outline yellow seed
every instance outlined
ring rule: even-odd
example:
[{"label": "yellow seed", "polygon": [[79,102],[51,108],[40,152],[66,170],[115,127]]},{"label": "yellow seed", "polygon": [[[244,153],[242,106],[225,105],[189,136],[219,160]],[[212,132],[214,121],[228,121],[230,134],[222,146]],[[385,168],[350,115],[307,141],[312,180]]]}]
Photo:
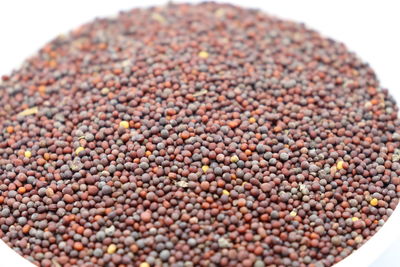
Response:
[{"label": "yellow seed", "polygon": [[107,253],[112,254],[116,252],[117,248],[118,247],[114,244],[110,244],[107,249]]},{"label": "yellow seed", "polygon": [[220,17],[224,16],[225,12],[225,10],[221,8],[220,8],[216,10],[215,15],[216,17]]},{"label": "yellow seed", "polygon": [[155,20],[162,24],[163,24],[167,21],[166,20],[161,14],[157,13],[152,13],[151,17]]},{"label": "yellow seed", "polygon": [[202,52],[199,52],[198,56],[202,58],[208,58],[209,55],[208,52],[204,51],[200,51]]},{"label": "yellow seed", "polygon": [[54,192],[52,188],[50,187],[49,186],[46,190],[46,194],[48,197],[52,197],[54,194]]},{"label": "yellow seed", "polygon": [[17,114],[17,116],[27,116],[32,115],[38,113],[38,107],[31,107],[33,108],[29,108],[24,110]]},{"label": "yellow seed", "polygon": [[340,160],[337,164],[337,170],[339,170],[343,169],[343,163],[345,162],[341,160],[341,162]]},{"label": "yellow seed", "polygon": [[208,90],[204,90],[206,89],[202,90],[193,94],[193,97],[197,97],[205,94],[209,91]]},{"label": "yellow seed", "polygon": [[78,147],[75,151],[75,153],[77,156],[80,152],[84,151],[84,147]]},{"label": "yellow seed", "polygon": [[377,206],[378,204],[378,199],[374,198],[372,200],[371,198],[370,204],[373,206]]},{"label": "yellow seed", "polygon": [[359,235],[354,238],[356,239],[354,239],[357,244],[361,243],[363,241],[363,237],[360,235]]},{"label": "yellow seed", "polygon": [[229,191],[225,190],[224,189],[222,193],[225,195],[230,195]]},{"label": "yellow seed", "polygon": [[25,151],[24,155],[26,158],[30,158],[32,155],[33,154],[29,151]]},{"label": "yellow seed", "polygon": [[203,168],[202,169],[205,174],[208,170],[209,168],[209,166],[205,165],[201,167]]},{"label": "yellow seed", "polygon": [[129,128],[129,122],[125,121],[121,121],[119,125],[119,126],[124,128],[127,129]]},{"label": "yellow seed", "polygon": [[249,118],[249,120],[250,123],[255,123],[256,121],[257,120],[253,117]]},{"label": "yellow seed", "polygon": [[352,217],[352,221],[354,222],[359,220],[360,219],[356,217]]},{"label": "yellow seed", "polygon": [[150,264],[146,262],[142,262],[139,267],[150,267]]},{"label": "yellow seed", "polygon": [[105,96],[105,95],[109,94],[110,90],[110,89],[106,87],[101,90],[101,94]]},{"label": "yellow seed", "polygon": [[249,182],[243,182],[242,185],[243,186]]},{"label": "yellow seed", "polygon": [[297,212],[295,211],[291,211],[290,214],[290,216],[295,217],[297,214]]},{"label": "yellow seed", "polygon": [[230,160],[232,163],[235,163],[239,161],[239,159],[237,155],[235,155],[231,157]]}]

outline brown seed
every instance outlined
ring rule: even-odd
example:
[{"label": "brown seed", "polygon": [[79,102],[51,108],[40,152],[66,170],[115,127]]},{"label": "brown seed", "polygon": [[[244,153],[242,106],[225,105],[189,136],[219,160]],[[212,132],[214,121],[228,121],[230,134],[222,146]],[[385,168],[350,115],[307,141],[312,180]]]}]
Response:
[{"label": "brown seed", "polygon": [[151,213],[150,211],[146,211],[142,213],[141,215],[141,219],[143,222],[147,222],[146,223],[151,221]]},{"label": "brown seed", "polygon": [[184,131],[183,133],[182,131],[181,137],[182,139],[186,139],[190,137],[190,133],[186,131]]},{"label": "brown seed", "polygon": [[91,195],[95,195],[97,194],[99,190],[97,186],[89,185],[88,188],[88,193]]},{"label": "brown seed", "polygon": [[68,203],[73,203],[74,202],[74,198],[70,195],[69,194],[65,194],[63,197],[64,201]]},{"label": "brown seed", "polygon": [[205,191],[209,189],[210,185],[209,182],[205,181],[204,180],[201,184],[201,189]]},{"label": "brown seed", "polygon": [[37,164],[41,166],[43,166],[46,162],[46,160],[42,158],[40,158],[37,160]]}]

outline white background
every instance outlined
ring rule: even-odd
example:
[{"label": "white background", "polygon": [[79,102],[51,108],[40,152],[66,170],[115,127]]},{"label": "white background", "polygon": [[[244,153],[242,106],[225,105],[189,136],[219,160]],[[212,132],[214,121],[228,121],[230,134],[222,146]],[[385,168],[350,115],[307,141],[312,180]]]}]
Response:
[{"label": "white background", "polygon": [[[345,43],[350,50],[354,51],[374,68],[381,82],[382,86],[388,88],[400,104],[400,1],[379,0],[374,1],[340,0],[332,1],[310,0],[297,1],[281,0],[277,1],[249,0],[244,1],[226,0],[226,1],[244,6],[260,8],[270,14],[304,23],[310,27],[317,30],[324,35]],[[24,59],[33,54],[41,47],[59,34],[64,33],[98,16],[114,15],[119,11],[135,7],[166,3],[166,1],[153,1],[149,0],[135,1],[117,0],[111,1],[73,0],[65,1],[39,0],[35,1],[5,0],[0,0],[0,75],[8,74],[20,65]],[[346,262],[342,262],[342,266],[354,266],[393,267],[400,266],[400,212],[398,208],[385,227],[369,242],[359,250],[359,254]],[[0,241],[0,267],[30,266]],[[200,2],[187,0],[186,2]]]}]

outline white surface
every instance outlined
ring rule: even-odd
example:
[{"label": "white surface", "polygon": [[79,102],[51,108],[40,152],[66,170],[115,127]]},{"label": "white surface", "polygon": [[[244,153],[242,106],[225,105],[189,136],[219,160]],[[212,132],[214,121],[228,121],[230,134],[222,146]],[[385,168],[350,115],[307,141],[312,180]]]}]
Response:
[{"label": "white surface", "polygon": [[[230,0],[226,1],[244,6],[260,8],[269,13],[280,17],[302,22],[325,35],[345,43],[349,49],[356,52],[364,61],[369,62],[376,72],[383,86],[389,89],[400,104],[400,15],[400,2],[396,0],[369,1],[347,0],[326,1],[314,0],[294,1],[284,0],[277,1],[253,0],[240,1]],[[24,59],[36,52],[39,48],[59,34],[66,32],[98,16],[104,16],[116,14],[120,10],[124,10],[135,7],[166,3],[166,1],[149,0],[143,1],[122,0],[114,1],[74,0],[64,1],[44,0],[38,1],[0,0],[0,75],[9,74],[11,70],[18,67]],[[361,248],[336,266],[345,267],[350,266],[393,267],[400,266],[400,209],[396,210],[384,227]],[[0,267],[19,267],[32,266],[0,241]],[[200,2],[188,0],[184,2]]]}]

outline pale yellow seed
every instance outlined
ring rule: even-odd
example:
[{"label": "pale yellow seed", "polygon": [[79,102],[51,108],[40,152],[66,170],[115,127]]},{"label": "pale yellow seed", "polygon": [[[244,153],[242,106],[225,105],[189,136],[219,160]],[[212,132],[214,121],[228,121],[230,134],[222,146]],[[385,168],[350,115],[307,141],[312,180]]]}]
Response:
[{"label": "pale yellow seed", "polygon": [[356,217],[352,217],[352,221],[354,222],[359,220],[360,219]]},{"label": "pale yellow seed", "polygon": [[255,123],[256,121],[257,120],[253,117],[249,118],[249,120],[250,123]]},{"label": "pale yellow seed", "polygon": [[104,88],[101,90],[101,94],[103,95],[107,95],[110,91],[110,89],[108,88]]},{"label": "pale yellow seed", "polygon": [[125,121],[121,121],[119,125],[119,126],[124,128],[127,129],[129,128],[129,122]]},{"label": "pale yellow seed", "polygon": [[216,10],[215,15],[216,17],[220,17],[219,18],[224,16],[225,12],[225,10],[221,8],[220,8]]},{"label": "pale yellow seed", "polygon": [[157,13],[152,13],[151,17],[155,20],[162,24],[163,24],[167,21],[166,20],[161,14]]},{"label": "pale yellow seed", "polygon": [[377,206],[378,204],[378,199],[374,198],[372,200],[371,198],[370,204],[373,206]]},{"label": "pale yellow seed", "polygon": [[139,267],[150,267],[150,264],[146,262],[142,262]]},{"label": "pale yellow seed", "polygon": [[30,158],[32,155],[33,154],[29,151],[25,151],[24,155],[26,158]]},{"label": "pale yellow seed", "polygon": [[200,51],[202,52],[199,52],[198,56],[202,58],[208,58],[209,55],[208,52],[204,51]]},{"label": "pale yellow seed", "polygon": [[357,235],[359,236],[356,236],[355,241],[357,244],[361,243],[363,241],[363,237],[361,235]]},{"label": "pale yellow seed", "polygon": [[50,197],[54,196],[54,192],[52,188],[50,187],[49,186],[46,190],[46,193],[47,197]]},{"label": "pale yellow seed", "polygon": [[243,182],[242,185],[243,186],[249,182]]},{"label": "pale yellow seed", "polygon": [[343,165],[344,161],[339,161],[337,164],[337,170],[339,170],[343,169]]},{"label": "pale yellow seed", "polygon": [[117,248],[118,247],[114,244],[110,244],[107,249],[107,253],[110,254],[112,254],[116,252]]},{"label": "pale yellow seed", "polygon": [[295,211],[291,211],[290,214],[290,216],[294,217],[297,216],[297,212]]},{"label": "pale yellow seed", "polygon": [[80,152],[84,151],[84,147],[78,147],[75,151],[75,153],[77,156]]},{"label": "pale yellow seed", "polygon": [[31,107],[33,108],[29,108],[24,110],[17,114],[17,116],[27,116],[32,115],[38,113],[38,107]]},{"label": "pale yellow seed", "polygon": [[225,195],[230,195],[229,191],[225,190],[224,189],[222,193]]},{"label": "pale yellow seed", "polygon": [[201,167],[203,168],[202,169],[205,174],[208,170],[209,168],[209,166],[205,165]]},{"label": "pale yellow seed", "polygon": [[203,90],[202,90],[193,94],[193,97],[197,97],[205,94],[209,91],[205,89]]},{"label": "pale yellow seed", "polygon": [[239,161],[239,159],[237,155],[235,155],[231,157],[230,160],[232,163],[235,163]]},{"label": "pale yellow seed", "polygon": [[52,259],[52,261],[53,265],[51,266],[58,267],[62,267],[61,264],[58,263],[56,259]]}]

